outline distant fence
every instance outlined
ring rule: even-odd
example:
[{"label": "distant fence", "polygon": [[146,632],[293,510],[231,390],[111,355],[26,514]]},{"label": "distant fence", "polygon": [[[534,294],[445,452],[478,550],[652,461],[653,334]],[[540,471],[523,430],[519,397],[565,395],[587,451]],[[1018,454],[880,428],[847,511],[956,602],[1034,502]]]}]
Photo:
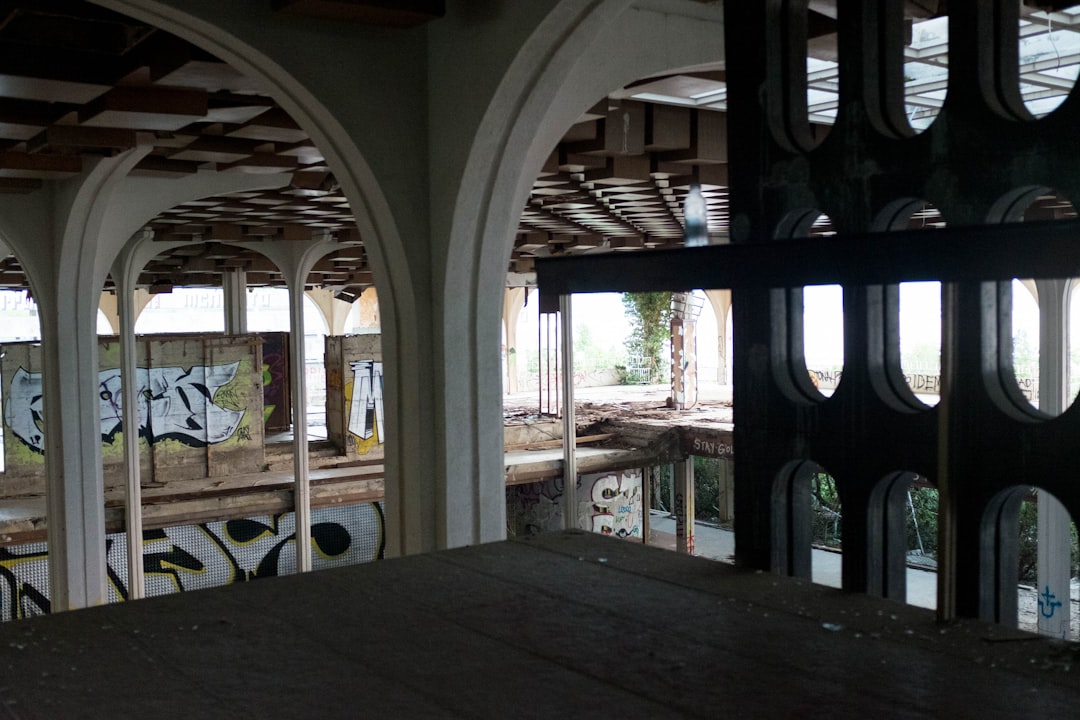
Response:
[{"label": "distant fence", "polygon": [[[572,376],[574,387],[586,387],[607,386],[620,384],[619,372],[613,368],[605,368],[583,371],[575,371]],[[538,391],[541,385],[542,376],[538,373],[527,373],[519,376],[519,391]],[[557,387],[563,373],[551,373],[546,377],[551,387]]]},{"label": "distant fence", "polygon": [[[913,373],[904,373],[904,380],[916,395],[939,395],[941,387],[941,374]],[[819,389],[828,390],[834,390],[839,384],[842,377],[842,370],[835,369],[823,370],[810,369],[809,373],[814,378]],[[1039,378],[1016,378],[1017,386],[1027,400],[1037,407],[1039,391]]]}]

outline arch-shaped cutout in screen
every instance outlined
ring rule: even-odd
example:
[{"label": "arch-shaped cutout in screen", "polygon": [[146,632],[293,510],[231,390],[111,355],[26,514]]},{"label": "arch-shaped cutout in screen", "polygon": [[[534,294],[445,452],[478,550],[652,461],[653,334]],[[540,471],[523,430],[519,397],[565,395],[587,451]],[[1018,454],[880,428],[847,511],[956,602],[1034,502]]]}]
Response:
[{"label": "arch-shaped cutout in screen", "polygon": [[1019,90],[1026,110],[1035,118],[1043,117],[1057,109],[1070,93],[1080,71],[1080,4],[1058,10],[1033,10],[1024,14],[1029,9],[1022,5],[1018,31]]},{"label": "arch-shaped cutout in screen", "polygon": [[900,283],[899,287],[899,334],[901,369],[908,387],[921,402],[929,406],[936,405],[940,399],[941,351],[941,283],[936,281]]},{"label": "arch-shaped cutout in screen", "polygon": [[1037,289],[1033,280],[1013,279],[1012,284],[1011,336],[1012,344],[1012,366],[1014,377],[1022,395],[1033,408],[1038,409],[1040,405],[1040,310]]},{"label": "arch-shaped cutout in screen", "polygon": [[918,134],[929,128],[938,115],[946,97],[949,77],[948,66],[948,15],[915,21],[911,25],[911,37],[904,49],[905,60],[903,73],[904,77],[905,111],[909,126]]},{"label": "arch-shaped cutout in screen", "polygon": [[809,509],[812,551],[811,556],[811,576],[812,582],[838,588],[842,586],[842,508],[836,481],[832,476],[819,467],[809,477],[810,491]]},{"label": "arch-shaped cutout in screen", "polygon": [[834,393],[842,377],[844,364],[843,289],[839,284],[803,287],[803,343],[805,364],[815,388],[822,396],[829,397]]},{"label": "arch-shaped cutout in screen", "polygon": [[[1071,578],[1077,574],[1077,564],[1072,551],[1077,536],[1076,526],[1064,505],[1051,493],[1041,488],[1028,485],[1017,485],[999,492],[989,503],[983,518],[984,545],[981,550],[985,565],[980,602],[982,618],[1061,639],[1076,640],[1080,635],[1080,616],[1073,609],[1080,597],[1080,589],[1074,589]],[[992,556],[1012,560],[1006,564],[988,562]]]}]

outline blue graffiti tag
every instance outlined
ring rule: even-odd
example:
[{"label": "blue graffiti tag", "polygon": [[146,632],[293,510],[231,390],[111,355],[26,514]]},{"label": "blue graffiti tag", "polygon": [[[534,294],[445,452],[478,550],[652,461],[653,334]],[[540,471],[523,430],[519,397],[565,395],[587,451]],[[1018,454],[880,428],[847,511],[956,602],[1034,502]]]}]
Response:
[{"label": "blue graffiti tag", "polygon": [[1060,601],[1055,601],[1056,594],[1051,593],[1047,584],[1043,593],[1039,595],[1038,605],[1040,610],[1041,615],[1045,618],[1050,618],[1054,615],[1056,608],[1061,607],[1063,603]]}]

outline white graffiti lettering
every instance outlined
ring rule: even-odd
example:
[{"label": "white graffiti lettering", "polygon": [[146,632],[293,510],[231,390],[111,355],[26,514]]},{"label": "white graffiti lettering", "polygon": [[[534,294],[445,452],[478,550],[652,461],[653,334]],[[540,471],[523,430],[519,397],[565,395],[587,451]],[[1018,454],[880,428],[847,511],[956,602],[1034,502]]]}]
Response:
[{"label": "white graffiti lettering", "polygon": [[733,447],[723,442],[703,440],[695,437],[693,440],[693,448],[694,454],[699,454],[710,457],[715,457],[724,458],[733,457]]},{"label": "white graffiti lettering", "polygon": [[[145,576],[145,595],[149,597],[244,582],[296,572],[296,533],[294,513],[289,513],[143,531],[142,559]],[[378,502],[350,506],[316,509],[311,511],[312,568],[324,569],[374,561],[384,556],[383,513]],[[50,613],[48,544],[41,542],[14,547],[0,547],[0,622]],[[110,533],[105,537],[109,603],[129,599],[126,541],[124,533]]]},{"label": "white graffiti lettering", "polygon": [[605,475],[597,478],[591,488],[590,497],[592,508],[592,532],[623,537],[641,537],[640,523],[642,515],[641,475],[639,470],[627,470],[620,473]]},{"label": "white graffiti lettering", "polygon": [[380,444],[385,442],[383,418],[383,362],[372,360],[362,360],[350,362],[354,375],[349,420],[349,431],[362,439],[369,439],[374,435]]},{"label": "white graffiti lettering", "polygon": [[[152,443],[167,439],[174,439],[195,448],[222,442],[232,437],[246,412],[223,407],[214,402],[218,390],[232,381],[236,374],[239,362],[215,366],[136,368],[136,379],[140,435]],[[41,453],[44,449],[44,433],[41,374],[19,368],[12,379],[4,414],[5,423],[24,444]],[[99,372],[99,403],[102,441],[111,443],[122,428],[123,402],[119,369],[110,369]]]}]

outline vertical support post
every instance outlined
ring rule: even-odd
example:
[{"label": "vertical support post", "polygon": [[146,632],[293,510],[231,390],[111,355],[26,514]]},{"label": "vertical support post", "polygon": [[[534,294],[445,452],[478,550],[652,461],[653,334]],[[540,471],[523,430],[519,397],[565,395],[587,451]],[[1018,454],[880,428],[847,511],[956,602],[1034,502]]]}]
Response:
[{"label": "vertical support post", "polygon": [[642,542],[647,545],[649,544],[651,528],[652,490],[654,475],[654,467],[644,467],[641,472],[642,474]]},{"label": "vertical support post", "polygon": [[676,548],[678,552],[693,555],[695,550],[695,530],[694,519],[695,515],[694,472],[693,455],[686,459],[675,463],[673,483],[674,487],[674,505],[673,510],[676,517]]},{"label": "vertical support post", "polygon": [[125,526],[127,546],[128,576],[127,587],[129,601],[145,597],[145,587],[142,548],[143,542],[143,530],[141,510],[141,473],[139,439],[139,408],[140,400],[136,346],[137,342],[134,330],[136,314],[131,277],[116,278],[121,356],[121,388],[123,443],[126,479],[125,492]]},{"label": "vertical support post", "polygon": [[561,392],[557,390],[553,403],[552,388],[553,378],[558,378],[559,354],[558,346],[560,335],[558,328],[558,322],[560,315],[561,300],[556,296],[541,294],[539,300],[539,347],[540,356],[538,389],[539,393],[539,410],[542,415],[559,415],[559,396]]},{"label": "vertical support post", "polygon": [[942,283],[942,336],[940,400],[938,406],[938,480],[939,502],[938,539],[938,574],[936,612],[939,623],[951,621],[957,617],[957,557],[958,551],[956,505],[952,477],[949,471],[949,458],[953,408],[953,394],[957,379],[957,354],[959,350],[958,324],[959,288],[953,283]]},{"label": "vertical support post", "polygon": [[669,406],[677,410],[687,409],[686,402],[685,372],[686,368],[684,361],[684,318],[675,315],[670,322],[670,342],[671,356],[670,361],[671,383],[671,396],[669,402]]},{"label": "vertical support post", "polygon": [[668,497],[669,517],[676,518],[676,486],[677,484],[674,478],[674,466],[672,466],[673,472],[673,476],[672,483],[669,489]]},{"label": "vertical support post", "polygon": [[[1037,522],[1038,602],[1037,625],[1038,633],[1064,639],[1069,637],[1071,604],[1070,599],[1070,519],[1068,511],[1057,499],[1041,490],[1037,497]],[[1067,335],[1069,324],[1069,295],[1070,281],[1061,279],[1036,281],[1040,312],[1040,357],[1039,406],[1042,411],[1055,416],[1063,412],[1068,401],[1068,358]]]},{"label": "vertical support post", "polygon": [[731,522],[734,518],[734,489],[732,467],[732,461],[727,458],[718,458],[718,475],[719,495],[718,499],[719,519],[721,523]]},{"label": "vertical support post", "polygon": [[225,334],[245,334],[247,330],[247,322],[246,271],[240,268],[229,268],[222,273],[225,316]]},{"label": "vertical support post", "polygon": [[560,377],[560,395],[562,404],[563,432],[563,470],[565,506],[564,527],[569,530],[577,527],[578,510],[577,505],[576,421],[573,381],[573,344],[572,295],[561,295],[559,299],[560,341],[560,359],[563,370]]},{"label": "vertical support post", "polygon": [[312,568],[309,465],[307,427],[306,388],[306,371],[304,351],[304,293],[305,277],[299,276],[293,278],[289,286],[290,317],[290,362],[293,420],[294,494],[296,568],[298,573],[309,572]]}]

